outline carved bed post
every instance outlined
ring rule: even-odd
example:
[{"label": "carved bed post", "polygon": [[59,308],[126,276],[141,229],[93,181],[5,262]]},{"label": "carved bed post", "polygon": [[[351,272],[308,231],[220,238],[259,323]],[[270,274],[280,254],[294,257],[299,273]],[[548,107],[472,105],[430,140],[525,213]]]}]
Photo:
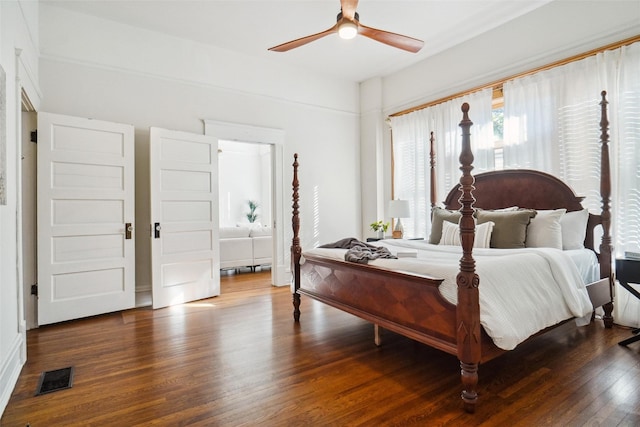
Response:
[{"label": "carved bed post", "polygon": [[293,295],[293,303],[294,309],[293,314],[295,322],[298,322],[300,318],[300,295],[298,292],[300,285],[300,261],[302,249],[300,245],[299,232],[300,225],[299,216],[299,192],[298,169],[298,154],[294,153],[293,174],[293,179],[292,183],[293,193],[292,197],[293,203],[292,221],[293,235],[291,250],[291,268],[294,282]]},{"label": "carved bed post", "polygon": [[462,106],[463,117],[460,123],[462,130],[462,147],[460,157],[462,175],[460,179],[460,189],[462,194],[459,200],[461,207],[460,231],[463,254],[460,263],[460,271],[457,276],[458,297],[457,306],[457,351],[460,362],[463,388],[461,397],[464,403],[464,407],[467,412],[473,413],[477,402],[478,366],[481,356],[481,332],[479,298],[479,278],[475,271],[475,261],[472,256],[472,251],[475,235],[475,222],[473,216],[474,210],[473,205],[475,201],[472,192],[474,188],[474,178],[471,173],[473,168],[472,164],[474,159],[470,144],[470,128],[473,123],[468,117],[469,105],[465,102]]},{"label": "carved bed post", "polygon": [[611,187],[610,176],[609,139],[608,129],[609,123],[607,116],[607,108],[606,91],[602,91],[601,94],[602,99],[600,103],[601,109],[601,119],[600,123],[601,133],[601,158],[600,189],[602,204],[601,216],[603,232],[601,243],[599,248],[600,266],[600,278],[609,278],[611,297],[611,301],[603,306],[604,313],[603,320],[606,328],[612,328],[613,324],[613,319],[612,315],[613,307],[613,300],[614,278],[612,274],[612,261],[611,259],[613,247],[610,232],[611,215],[610,210],[610,199]]},{"label": "carved bed post", "polygon": [[436,175],[436,161],[435,142],[434,133],[432,130],[430,133],[430,188],[430,198],[431,208],[432,212],[437,202]]}]

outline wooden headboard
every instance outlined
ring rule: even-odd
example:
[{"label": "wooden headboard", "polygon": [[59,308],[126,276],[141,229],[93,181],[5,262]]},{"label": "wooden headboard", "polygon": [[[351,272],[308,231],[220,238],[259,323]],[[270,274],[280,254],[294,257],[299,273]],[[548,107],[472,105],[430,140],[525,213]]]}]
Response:
[{"label": "wooden headboard", "polygon": [[[475,206],[484,209],[497,209],[515,206],[533,209],[555,209],[564,208],[568,211],[575,211],[583,209],[581,202],[584,198],[576,195],[572,189],[559,179],[544,172],[533,170],[515,170],[492,171],[475,175],[474,192]],[[450,191],[443,203],[447,209],[457,210],[461,206],[458,200],[460,196],[460,190],[456,187]]]},{"label": "wooden headboard", "polygon": [[[554,176],[541,171],[524,169],[510,169],[506,170],[486,172],[476,175],[473,194],[475,199],[474,207],[485,209],[499,209],[515,206],[539,210],[545,210],[565,208],[568,212],[581,210],[584,208],[581,203],[584,197],[577,196],[573,190],[565,183]],[[590,213],[584,244],[589,249],[596,251],[597,246],[594,237],[594,228],[602,224],[602,216]],[[444,207],[451,210],[458,210],[461,206],[458,200],[460,196],[460,188],[454,187],[444,200]]]}]

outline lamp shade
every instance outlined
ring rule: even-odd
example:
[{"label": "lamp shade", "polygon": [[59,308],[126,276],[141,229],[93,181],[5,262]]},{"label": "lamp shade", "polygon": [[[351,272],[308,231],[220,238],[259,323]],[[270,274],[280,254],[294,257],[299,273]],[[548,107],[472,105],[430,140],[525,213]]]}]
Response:
[{"label": "lamp shade", "polygon": [[410,205],[408,200],[390,200],[388,207],[388,213],[389,217],[394,218],[406,218],[410,217]]}]

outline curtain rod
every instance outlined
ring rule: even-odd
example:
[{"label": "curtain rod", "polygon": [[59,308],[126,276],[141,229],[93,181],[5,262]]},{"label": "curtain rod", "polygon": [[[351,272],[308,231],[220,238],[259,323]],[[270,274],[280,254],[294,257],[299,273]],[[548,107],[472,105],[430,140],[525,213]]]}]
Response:
[{"label": "curtain rod", "polygon": [[480,86],[467,90],[442,98],[391,114],[387,117],[396,117],[407,114],[445,102],[477,91],[496,86],[500,86],[505,82],[514,79],[524,77],[542,71],[567,64],[573,62],[595,55],[604,51],[614,49],[640,41],[640,34],[630,38],[620,41],[567,58],[517,74]]}]

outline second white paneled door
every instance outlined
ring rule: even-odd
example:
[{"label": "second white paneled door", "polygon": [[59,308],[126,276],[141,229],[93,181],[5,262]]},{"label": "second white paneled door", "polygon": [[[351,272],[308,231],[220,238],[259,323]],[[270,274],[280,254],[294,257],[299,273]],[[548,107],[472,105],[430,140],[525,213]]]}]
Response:
[{"label": "second white paneled door", "polygon": [[133,230],[134,208],[134,127],[130,125],[47,113],[38,113],[37,210],[38,250],[38,325],[46,324],[131,308],[135,306],[135,243]]},{"label": "second white paneled door", "polygon": [[218,197],[217,138],[157,128],[150,128],[151,247],[153,309],[219,295],[220,284],[218,241]]}]

